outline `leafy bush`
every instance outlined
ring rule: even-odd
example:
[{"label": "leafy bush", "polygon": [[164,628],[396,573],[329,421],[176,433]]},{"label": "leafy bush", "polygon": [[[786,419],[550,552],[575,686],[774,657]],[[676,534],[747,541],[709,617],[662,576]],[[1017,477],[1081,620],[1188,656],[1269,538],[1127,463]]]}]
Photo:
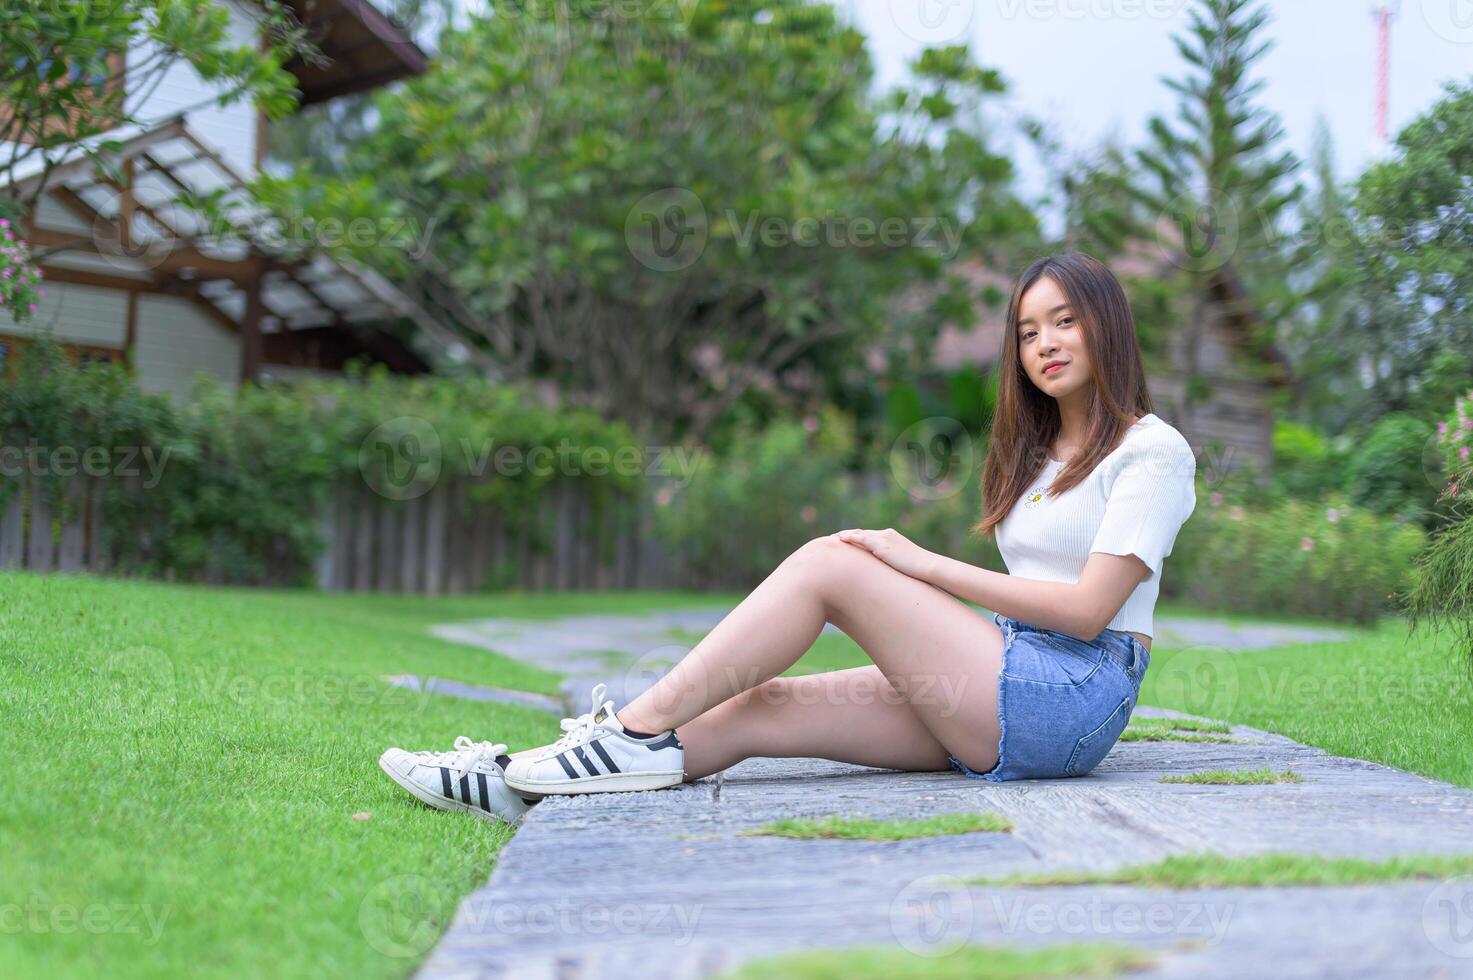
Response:
[{"label": "leafy bush", "polygon": [[850,526],[858,526],[847,462],[855,444],[852,424],[837,411],[829,408],[801,420],[781,419],[763,428],[745,424],[731,431],[727,449],[720,459],[709,453],[700,456],[694,473],[685,485],[669,484],[656,491],[656,532],[669,547],[683,551],[697,583],[755,584],[805,541]]},{"label": "leafy bush", "polygon": [[1180,560],[1182,595],[1202,607],[1260,614],[1298,615],[1368,623],[1394,608],[1393,595],[1411,582],[1413,562],[1425,543],[1425,533],[1416,525],[1387,518],[1350,503],[1342,494],[1331,494],[1324,501],[1312,503],[1291,499],[1259,509],[1230,504],[1214,493],[1199,494],[1200,504],[1181,532],[1174,553]]},{"label": "leafy bush", "polygon": [[[378,370],[329,379],[229,388],[202,378],[187,401],[143,394],[127,369],[111,365],[71,366],[55,344],[44,336],[28,347],[15,383],[0,388],[0,433],[17,444],[76,454],[95,447],[157,462],[130,479],[110,480],[105,511],[113,563],[121,572],[213,582],[306,584],[323,543],[321,521],[328,494],[340,486],[382,487],[393,460],[364,450],[372,433],[410,421],[432,435],[436,479],[471,477],[457,484],[468,499],[493,501],[509,526],[531,526],[546,486],[557,480],[594,478],[595,500],[632,493],[644,486],[644,464],[592,466],[594,449],[607,461],[638,444],[623,425],[607,423],[588,410],[553,410],[538,404],[526,390],[474,380],[396,376]],[[59,472],[42,481],[58,515],[69,474]],[[512,469],[498,464],[490,454],[510,450],[521,463]],[[555,460],[562,445],[578,451],[568,467]],[[530,453],[546,449],[545,467]]]},{"label": "leafy bush", "polygon": [[1313,428],[1284,420],[1276,420],[1272,434],[1274,483],[1283,496],[1318,499],[1330,492],[1344,489],[1344,453]]},{"label": "leafy bush", "polygon": [[1438,426],[1438,445],[1444,454],[1446,483],[1438,502],[1445,502],[1451,511],[1450,521],[1435,536],[1418,563],[1416,580],[1405,596],[1406,608],[1413,629],[1422,620],[1430,621],[1439,629],[1452,629],[1457,637],[1469,670],[1473,673],[1473,457],[1473,391],[1456,402],[1454,413]]},{"label": "leafy bush", "polygon": [[1437,490],[1424,471],[1423,451],[1433,433],[1431,425],[1407,413],[1389,413],[1378,420],[1351,456],[1348,473],[1349,492],[1354,503],[1385,515],[1411,521],[1427,523]]}]

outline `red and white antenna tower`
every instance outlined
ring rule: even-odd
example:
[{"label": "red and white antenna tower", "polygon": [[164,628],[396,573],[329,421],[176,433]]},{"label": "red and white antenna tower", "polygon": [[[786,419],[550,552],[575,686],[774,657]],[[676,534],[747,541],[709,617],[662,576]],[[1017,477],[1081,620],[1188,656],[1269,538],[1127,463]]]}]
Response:
[{"label": "red and white antenna tower", "polygon": [[1384,157],[1389,151],[1389,80],[1390,58],[1390,27],[1399,10],[1401,0],[1373,0],[1370,11],[1377,24],[1378,35],[1376,77],[1375,128],[1375,153]]}]

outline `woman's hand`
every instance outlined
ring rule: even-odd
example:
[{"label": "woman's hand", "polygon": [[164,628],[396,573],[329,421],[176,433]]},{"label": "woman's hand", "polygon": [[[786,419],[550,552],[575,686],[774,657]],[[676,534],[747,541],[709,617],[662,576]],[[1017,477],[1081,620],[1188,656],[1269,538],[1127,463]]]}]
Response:
[{"label": "woman's hand", "polygon": [[934,573],[939,556],[917,545],[892,528],[881,530],[850,529],[836,532],[834,536],[843,541],[866,550],[901,572],[922,581],[928,581]]}]

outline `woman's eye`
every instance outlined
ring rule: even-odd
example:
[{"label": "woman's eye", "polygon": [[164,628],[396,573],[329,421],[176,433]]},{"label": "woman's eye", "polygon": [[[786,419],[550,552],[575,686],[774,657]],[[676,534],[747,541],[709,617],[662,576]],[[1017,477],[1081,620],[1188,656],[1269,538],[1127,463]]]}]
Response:
[{"label": "woman's eye", "polygon": [[1060,320],[1060,325],[1067,323],[1073,323],[1073,317],[1065,317]]}]

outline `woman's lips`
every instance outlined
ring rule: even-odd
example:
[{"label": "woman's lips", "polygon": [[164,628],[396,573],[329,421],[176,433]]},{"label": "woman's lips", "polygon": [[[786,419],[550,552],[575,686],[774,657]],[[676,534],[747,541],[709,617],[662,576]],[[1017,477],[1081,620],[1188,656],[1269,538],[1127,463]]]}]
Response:
[{"label": "woman's lips", "polygon": [[1051,375],[1063,369],[1067,364],[1055,364],[1045,368],[1042,374]]}]

